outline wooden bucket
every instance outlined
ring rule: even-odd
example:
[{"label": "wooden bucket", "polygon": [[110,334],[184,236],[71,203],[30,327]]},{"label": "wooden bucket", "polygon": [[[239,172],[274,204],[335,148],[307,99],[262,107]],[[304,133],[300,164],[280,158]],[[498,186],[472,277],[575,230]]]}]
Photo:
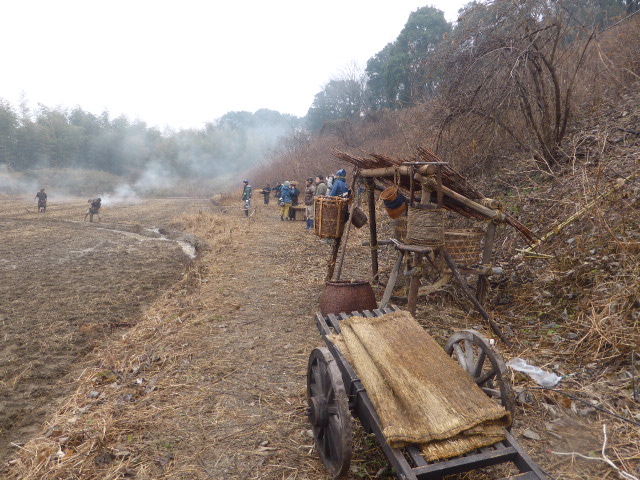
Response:
[{"label": "wooden bucket", "polygon": [[407,204],[408,200],[400,193],[398,185],[394,185],[381,192],[380,197],[383,201],[386,210],[389,216],[393,219],[400,217],[407,209]]},{"label": "wooden bucket", "polygon": [[315,210],[314,233],[320,237],[325,238],[340,238],[343,232],[348,206],[348,200],[340,197],[318,196],[315,199]]},{"label": "wooden bucket", "polygon": [[457,265],[468,266],[472,266],[477,265],[481,262],[482,246],[484,235],[483,229],[452,229],[444,231],[445,247]]},{"label": "wooden bucket", "polygon": [[319,304],[321,313],[325,315],[332,313],[337,314],[343,312],[350,313],[354,311],[373,310],[377,308],[377,304],[373,290],[369,282],[365,281],[330,281],[326,283],[325,288],[320,298]]},{"label": "wooden bucket", "polygon": [[444,210],[436,208],[424,208],[410,207],[407,222],[406,244],[439,247],[445,244],[444,231]]},{"label": "wooden bucket", "polygon": [[361,228],[367,223],[368,219],[367,215],[364,212],[360,207],[355,207],[352,212],[351,219],[352,224],[357,228]]}]

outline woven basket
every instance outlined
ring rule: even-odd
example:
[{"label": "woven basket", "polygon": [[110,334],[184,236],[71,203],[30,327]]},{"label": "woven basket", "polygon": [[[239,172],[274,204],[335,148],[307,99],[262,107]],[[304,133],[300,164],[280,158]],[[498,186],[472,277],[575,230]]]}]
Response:
[{"label": "woven basket", "polygon": [[443,246],[445,242],[444,233],[444,210],[435,208],[433,209],[410,207],[407,222],[407,228],[406,243],[414,245],[437,247]]},{"label": "woven basket", "polygon": [[315,212],[314,231],[319,237],[328,238],[340,238],[343,232],[348,205],[347,199],[338,197],[322,196],[317,196],[315,199]]},{"label": "woven basket", "polygon": [[326,283],[325,288],[320,298],[319,304],[321,313],[325,315],[332,313],[337,314],[343,312],[350,313],[356,311],[360,312],[364,310],[373,310],[377,308],[377,304],[373,290],[368,281],[330,281]]},{"label": "woven basket", "polygon": [[482,246],[482,241],[484,237],[484,233],[482,229],[453,229],[444,231],[445,246],[454,261],[457,265],[470,266],[479,264],[481,260]]}]

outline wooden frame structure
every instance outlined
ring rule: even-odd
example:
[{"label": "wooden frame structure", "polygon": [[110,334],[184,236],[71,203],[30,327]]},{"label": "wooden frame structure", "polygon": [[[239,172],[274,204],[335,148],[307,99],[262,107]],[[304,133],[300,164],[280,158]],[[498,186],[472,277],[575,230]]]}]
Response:
[{"label": "wooden frame structure", "polygon": [[[385,308],[389,301],[405,256],[413,255],[413,266],[424,264],[426,255],[431,254],[442,255],[453,276],[461,286],[464,294],[472,302],[474,306],[489,323],[496,334],[506,343],[510,343],[504,336],[497,325],[483,306],[487,288],[487,277],[492,274],[501,273],[501,269],[491,265],[497,224],[505,223],[507,216],[498,208],[500,203],[487,198],[481,203],[468,198],[443,184],[442,167],[449,164],[445,162],[406,162],[400,165],[383,168],[361,169],[356,173],[365,180],[369,209],[369,214],[371,261],[371,270],[372,278],[377,279],[379,272],[378,249],[379,242],[377,230],[375,191],[377,189],[376,180],[388,178],[408,177],[410,186],[409,201],[412,205],[415,201],[415,186],[420,186],[420,198],[419,203],[423,205],[432,204],[434,199],[441,208],[445,197],[476,213],[488,222],[484,236],[484,244],[480,266],[473,268],[458,267],[445,247],[430,247],[405,244],[395,240],[391,240],[398,252],[398,258],[391,273],[379,308]],[[410,282],[408,298],[408,310],[415,316],[421,278],[417,275],[413,275]],[[471,292],[461,276],[464,274],[473,274],[478,276],[475,294]]]}]

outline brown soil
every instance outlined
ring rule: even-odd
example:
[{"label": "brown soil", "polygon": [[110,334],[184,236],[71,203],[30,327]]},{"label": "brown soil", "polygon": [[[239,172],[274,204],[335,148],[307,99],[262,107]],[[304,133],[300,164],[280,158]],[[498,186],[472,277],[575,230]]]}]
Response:
[{"label": "brown soil", "polygon": [[50,204],[47,214],[37,214],[34,206],[21,199],[3,199],[0,214],[2,225],[0,240],[0,270],[3,279],[0,288],[0,317],[3,333],[0,346],[0,455],[4,465],[18,444],[22,444],[38,430],[42,422],[51,415],[58,400],[75,388],[68,375],[83,356],[115,333],[135,323],[146,305],[181,278],[189,260],[179,245],[174,242],[157,240],[158,234],[143,230],[142,225],[164,225],[181,207],[190,208],[195,202],[157,201],[113,209],[108,208],[101,223],[83,222],[85,207],[81,200]]},{"label": "brown soil", "polygon": [[[2,400],[14,410],[2,415],[3,443],[14,442],[1,452],[8,478],[157,479],[325,479],[326,474],[313,445],[306,416],[306,364],[312,349],[323,344],[313,321],[331,248],[303,229],[304,222],[280,222],[275,206],[259,206],[256,216],[246,220],[238,207],[217,207],[199,199],[147,200],[139,204],[104,207],[102,225],[80,223],[84,208],[71,203],[50,208],[46,214],[17,213],[19,202],[4,202],[1,269],[14,277],[10,287],[2,286],[2,314],[5,325],[12,325],[3,339]],[[599,413],[552,399],[533,401],[519,404],[514,433],[537,461],[562,479],[603,478],[596,462],[549,455],[547,449],[593,453],[603,444]],[[430,308],[423,297],[417,317],[441,343],[458,328],[474,328],[491,333],[465,302],[448,302],[455,292],[449,288]],[[394,478],[373,439],[357,431],[349,479]],[[152,225],[191,233],[201,255],[191,263],[174,242],[144,241],[121,232],[147,233]],[[366,236],[366,229],[351,231],[349,254],[342,278],[368,278],[368,248],[356,248]],[[381,269],[389,269],[394,257],[391,247],[381,248]],[[26,247],[46,244],[47,256]],[[526,439],[527,429],[535,429],[541,440]],[[380,227],[382,238],[389,235],[387,223]],[[19,289],[24,283],[42,288]],[[612,439],[619,442],[622,430]]]}]

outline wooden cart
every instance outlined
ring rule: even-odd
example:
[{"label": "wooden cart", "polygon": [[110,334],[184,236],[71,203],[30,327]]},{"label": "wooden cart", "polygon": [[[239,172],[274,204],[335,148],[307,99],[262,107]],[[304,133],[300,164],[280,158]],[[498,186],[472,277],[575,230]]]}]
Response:
[{"label": "wooden cart", "polygon": [[[314,319],[327,347],[315,348],[310,355],[307,373],[308,412],[318,452],[331,478],[337,478],[348,471],[351,458],[351,416],[358,418],[366,431],[374,434],[396,473],[398,479],[409,480],[431,480],[440,479],[448,475],[470,471],[499,464],[513,464],[519,472],[502,480],[542,480],[546,478],[543,472],[521,448],[511,434],[507,432],[506,440],[459,457],[435,462],[426,462],[418,447],[413,445],[400,449],[391,447],[386,440],[376,411],[363,385],[350,364],[328,336],[333,333],[340,333],[340,322],[355,314],[371,318],[398,311],[397,307],[391,306],[382,310],[323,315],[318,313]],[[477,332],[469,329],[452,334],[445,347],[445,351],[461,364],[486,394],[494,398],[513,414],[514,398],[502,358],[492,348],[487,339]]]}]

